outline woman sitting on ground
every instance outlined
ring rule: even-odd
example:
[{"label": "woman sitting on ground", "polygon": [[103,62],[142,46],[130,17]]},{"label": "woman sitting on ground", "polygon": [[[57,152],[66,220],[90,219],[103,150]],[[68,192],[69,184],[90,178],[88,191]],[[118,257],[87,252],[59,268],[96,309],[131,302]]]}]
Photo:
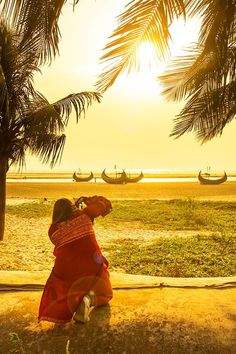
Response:
[{"label": "woman sitting on ground", "polygon": [[[59,323],[69,322],[72,318],[76,321],[81,322],[85,322],[89,321],[89,317],[90,307],[103,305],[107,304],[112,297],[112,287],[109,279],[108,262],[102,254],[99,246],[97,242],[93,228],[93,221],[95,217],[107,215],[112,209],[110,201],[103,197],[97,196],[92,197],[81,197],[74,204],[69,200],[64,198],[56,201],[53,212],[52,223],[49,229],[49,236],[55,247],[54,250],[55,262],[53,268],[45,286],[40,305],[38,319]],[[81,209],[82,201],[86,207]]]}]

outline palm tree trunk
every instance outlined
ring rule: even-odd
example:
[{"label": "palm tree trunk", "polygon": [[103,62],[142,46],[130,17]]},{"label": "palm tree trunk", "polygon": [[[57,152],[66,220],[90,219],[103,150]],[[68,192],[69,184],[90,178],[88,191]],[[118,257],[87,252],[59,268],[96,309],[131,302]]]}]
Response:
[{"label": "palm tree trunk", "polygon": [[3,239],[5,226],[5,215],[6,197],[6,176],[8,168],[8,160],[5,158],[0,158],[0,241],[4,240]]}]

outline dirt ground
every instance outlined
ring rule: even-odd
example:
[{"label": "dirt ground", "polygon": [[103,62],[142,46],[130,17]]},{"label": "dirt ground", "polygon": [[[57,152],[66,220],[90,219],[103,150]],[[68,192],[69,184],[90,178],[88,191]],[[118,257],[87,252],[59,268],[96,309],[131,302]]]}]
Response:
[{"label": "dirt ground", "polygon": [[[37,323],[37,316],[38,307],[41,296],[41,291],[21,292],[0,292],[1,307],[0,312],[0,353],[59,354],[148,354],[232,354],[236,353],[236,288],[232,287],[215,289],[163,287],[144,289],[134,289],[136,285],[152,286],[161,280],[154,277],[146,277],[112,274],[112,282],[115,288],[114,297],[108,306],[92,310],[90,322],[84,325],[72,323],[64,325],[56,325],[45,322]],[[122,289],[124,285],[130,285],[131,289]],[[220,278],[215,282],[220,284]],[[121,289],[116,288],[120,283]],[[15,277],[19,279],[15,273]]]}]

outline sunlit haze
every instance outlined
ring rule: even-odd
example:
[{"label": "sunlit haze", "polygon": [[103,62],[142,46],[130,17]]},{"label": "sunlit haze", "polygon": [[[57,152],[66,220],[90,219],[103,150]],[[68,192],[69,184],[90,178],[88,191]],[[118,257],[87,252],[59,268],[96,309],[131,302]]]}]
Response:
[{"label": "sunlit haze", "polygon": [[[198,170],[210,165],[213,169],[235,171],[235,159],[233,155],[236,145],[235,134],[236,122],[232,123],[223,133],[222,137],[203,145],[198,142],[193,134],[189,134],[177,140],[169,137],[173,126],[173,119],[179,113],[183,103],[174,103],[166,101],[161,95],[161,87],[156,78],[164,69],[167,63],[157,63],[154,58],[154,50],[150,43],[143,43],[139,49],[138,55],[140,63],[140,71],[121,75],[113,86],[105,93],[100,104],[94,103],[76,126],[74,114],[66,131],[67,140],[61,164],[55,167],[53,171],[96,170],[101,170],[106,167],[111,169],[115,164],[121,168],[134,169],[148,169],[186,171]],[[46,96],[51,103],[73,92],[95,90],[94,85],[101,70],[99,63],[103,48],[117,23],[116,15],[122,12],[127,1],[115,1],[105,0],[97,2],[93,0],[80,1],[74,12],[69,4],[64,7],[60,23],[62,39],[60,43],[60,56],[48,67],[42,68],[42,75],[38,75],[35,79],[36,88]],[[186,24],[181,20],[172,26],[172,36],[171,51],[173,55],[180,55],[189,43],[197,40],[199,24],[198,19],[188,20]],[[41,164],[37,158],[27,157],[27,171],[36,170],[50,170],[49,166]]]}]

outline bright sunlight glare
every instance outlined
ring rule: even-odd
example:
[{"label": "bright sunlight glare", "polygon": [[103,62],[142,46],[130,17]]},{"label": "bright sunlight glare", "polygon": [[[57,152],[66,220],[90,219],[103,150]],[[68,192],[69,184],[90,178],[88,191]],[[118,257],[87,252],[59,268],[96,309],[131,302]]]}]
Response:
[{"label": "bright sunlight glare", "polygon": [[160,94],[162,90],[161,86],[157,78],[164,71],[168,65],[170,59],[186,53],[184,48],[188,47],[191,42],[195,42],[197,41],[200,25],[200,19],[193,19],[186,21],[181,19],[174,22],[170,28],[172,40],[169,42],[171,54],[169,60],[158,60],[156,54],[154,45],[149,42],[142,42],[138,48],[137,47],[136,58],[138,70],[132,70],[128,73],[127,71],[118,77],[115,86],[122,88],[122,92],[130,90],[134,93],[142,95]]},{"label": "bright sunlight glare", "polygon": [[147,70],[148,68],[150,72],[151,70],[151,69],[157,65],[156,55],[154,46],[150,43],[148,42],[144,42],[138,47],[137,52],[137,56],[138,64],[140,65],[140,69]]},{"label": "bright sunlight glare", "polygon": [[160,85],[156,79],[157,75],[163,70],[162,65],[157,60],[154,46],[148,42],[143,42],[137,49],[136,55],[137,65],[138,70],[132,70],[129,73],[125,72],[117,78],[116,87],[122,87],[128,90],[132,90],[132,92],[139,93],[143,96],[144,92],[149,95],[152,92],[160,93],[161,91]]}]

